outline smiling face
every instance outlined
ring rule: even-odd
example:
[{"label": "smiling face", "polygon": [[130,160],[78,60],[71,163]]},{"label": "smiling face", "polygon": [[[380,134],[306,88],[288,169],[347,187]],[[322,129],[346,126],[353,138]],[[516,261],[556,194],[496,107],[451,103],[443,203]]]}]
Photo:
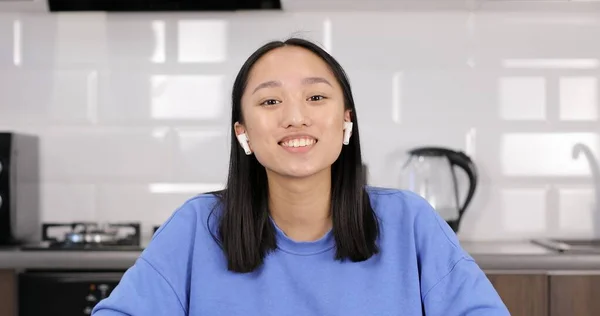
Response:
[{"label": "smiling face", "polygon": [[272,50],[259,59],[250,71],[246,87],[241,100],[244,124],[235,123],[235,134],[247,133],[251,150],[261,164],[271,173],[286,177],[306,177],[328,170],[339,156],[342,148],[344,121],[350,121],[350,111],[344,109],[344,97],[342,89],[325,61],[307,49],[293,46],[287,46]]}]

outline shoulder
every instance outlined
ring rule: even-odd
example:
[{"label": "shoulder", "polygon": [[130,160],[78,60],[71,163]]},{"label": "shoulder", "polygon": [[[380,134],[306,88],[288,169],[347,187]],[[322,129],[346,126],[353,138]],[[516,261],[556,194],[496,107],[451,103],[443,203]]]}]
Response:
[{"label": "shoulder", "polygon": [[220,201],[216,193],[203,193],[192,197],[183,202],[175,211],[172,216],[187,214],[193,214],[197,216],[204,217],[218,206]]},{"label": "shoulder", "polygon": [[461,247],[457,237],[450,227],[430,204],[427,200],[412,191],[377,187],[368,187],[367,190],[374,210],[382,224],[384,230],[393,230],[401,234],[400,238],[404,240],[412,240],[418,253],[425,253],[438,247],[442,247],[448,250],[448,255],[452,254],[453,258],[460,258],[464,256],[468,256]]},{"label": "shoulder", "polygon": [[396,206],[396,207],[405,205],[416,204],[422,204],[428,202],[423,198],[417,194],[411,191],[392,188],[369,186],[366,189],[372,203],[378,204],[379,203],[383,203],[382,207],[386,208]]},{"label": "shoulder", "polygon": [[367,187],[366,190],[369,196],[372,206],[379,218],[390,219],[394,218],[400,220],[413,220],[420,216],[434,215],[433,212],[435,212],[428,202],[419,195],[411,191],[390,188],[378,187]]},{"label": "shoulder", "polygon": [[171,233],[189,233],[189,229],[198,229],[198,226],[206,226],[206,224],[214,213],[214,211],[218,211],[220,203],[220,201],[216,194],[212,193],[203,193],[190,198],[183,202],[159,228],[154,235],[153,238],[155,238],[159,235],[163,234],[163,231],[167,231]]}]

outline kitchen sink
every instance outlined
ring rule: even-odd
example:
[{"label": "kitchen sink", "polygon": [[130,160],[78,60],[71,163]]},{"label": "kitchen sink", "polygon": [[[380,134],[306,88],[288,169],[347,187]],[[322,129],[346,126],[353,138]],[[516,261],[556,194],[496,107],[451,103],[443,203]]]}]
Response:
[{"label": "kitchen sink", "polygon": [[578,253],[583,254],[587,253],[594,254],[600,254],[600,239],[535,239],[531,241],[534,242],[533,243],[558,252],[569,253]]}]

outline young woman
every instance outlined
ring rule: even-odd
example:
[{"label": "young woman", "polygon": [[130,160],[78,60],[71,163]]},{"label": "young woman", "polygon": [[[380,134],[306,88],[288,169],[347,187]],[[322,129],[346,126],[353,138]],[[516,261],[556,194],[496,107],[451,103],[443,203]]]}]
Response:
[{"label": "young woman", "polygon": [[357,115],[349,82],[341,66],[326,52],[313,43],[300,39],[267,43],[250,56],[238,74],[232,92],[232,130],[229,174],[225,190],[199,195],[184,203],[156,233],[151,242],[109,297],[98,304],[93,311],[94,316],[125,315],[188,315],[192,316],[239,315],[253,316],[284,315],[353,315],[502,316],[510,314],[491,284],[471,256],[462,249],[454,233],[425,200],[411,192],[366,186],[363,175]]}]

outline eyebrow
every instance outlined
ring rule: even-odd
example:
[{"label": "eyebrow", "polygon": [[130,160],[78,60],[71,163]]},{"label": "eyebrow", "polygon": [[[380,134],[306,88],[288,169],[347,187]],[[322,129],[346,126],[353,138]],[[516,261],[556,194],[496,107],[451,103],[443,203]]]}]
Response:
[{"label": "eyebrow", "polygon": [[[332,85],[329,81],[324,78],[320,77],[307,77],[302,80],[302,84],[306,84],[304,85],[311,84],[324,83],[330,86],[332,86]],[[283,84],[279,81],[267,81],[260,84],[254,89],[253,94],[260,89],[264,88],[268,88],[279,87]]]},{"label": "eyebrow", "polygon": [[309,84],[324,83],[330,86],[332,86],[331,83],[324,78],[320,77],[308,77],[304,79],[303,79],[302,83],[305,84]]},{"label": "eyebrow", "polygon": [[263,88],[268,88],[279,87],[282,85],[280,81],[267,81],[260,84],[256,87],[252,93],[254,94],[257,91]]}]

